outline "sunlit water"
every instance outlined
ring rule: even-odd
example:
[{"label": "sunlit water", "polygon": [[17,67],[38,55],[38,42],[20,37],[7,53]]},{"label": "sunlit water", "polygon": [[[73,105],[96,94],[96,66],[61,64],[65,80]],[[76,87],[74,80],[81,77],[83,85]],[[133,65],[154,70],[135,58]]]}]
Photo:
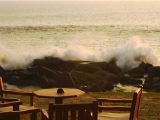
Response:
[{"label": "sunlit water", "polygon": [[32,61],[33,59],[44,56],[51,55],[67,59],[79,59],[83,60],[106,61],[113,57],[117,56],[118,61],[117,64],[121,67],[125,66],[126,63],[134,67],[139,63],[135,62],[136,57],[141,57],[146,59],[152,63],[157,64],[157,60],[160,56],[158,52],[160,49],[160,2],[0,2],[0,63],[5,67],[20,67]]}]

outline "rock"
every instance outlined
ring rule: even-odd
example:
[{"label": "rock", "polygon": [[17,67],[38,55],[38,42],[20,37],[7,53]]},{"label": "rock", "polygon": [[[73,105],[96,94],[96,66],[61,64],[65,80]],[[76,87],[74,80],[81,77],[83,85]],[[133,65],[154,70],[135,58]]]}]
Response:
[{"label": "rock", "polygon": [[70,71],[75,67],[75,63],[71,61],[65,61],[61,59],[57,58],[50,57],[46,57],[42,59],[35,59],[30,65],[31,68],[38,67],[40,66],[43,67],[49,68],[53,70],[60,71]]},{"label": "rock", "polygon": [[105,76],[104,77],[105,71],[101,71],[94,73],[96,74],[87,73],[79,71],[72,71],[71,75],[75,85],[78,86],[87,86],[87,90],[90,91],[102,91],[109,90],[113,89],[114,85],[113,83],[116,81],[111,81],[115,79],[113,78],[117,78],[115,76],[110,73],[109,72],[107,77],[107,75]]},{"label": "rock", "polygon": [[138,67],[134,68],[131,70],[127,72],[125,72],[131,76],[131,77],[136,78],[143,78],[144,76],[144,75],[148,74],[148,70],[154,66],[152,65],[151,64],[142,62]]},{"label": "rock", "polygon": [[154,77],[152,78],[147,78],[144,85],[144,89],[148,91],[160,92],[160,77]]},{"label": "rock", "polygon": [[5,69],[4,71],[3,67],[0,66],[0,76],[3,76],[5,73]]},{"label": "rock", "polygon": [[85,64],[81,64],[77,65],[77,66],[74,70],[80,71],[88,73],[94,73],[99,70],[101,70],[100,66],[97,64],[91,63],[87,63]]},{"label": "rock", "polygon": [[104,62],[90,62],[83,64],[79,64],[75,69],[79,71],[84,71],[85,72],[92,73],[96,72],[100,70],[102,70],[118,75],[122,75],[123,74],[120,68],[113,62],[108,63]]},{"label": "rock", "polygon": [[69,61],[65,61],[58,58],[48,57],[44,57],[46,58],[38,59],[34,60],[32,63],[25,68],[22,69],[6,70],[1,67],[0,68],[0,74],[7,83],[20,86],[39,86],[44,88],[53,87],[72,87],[83,88],[88,91],[104,91],[113,89],[115,84],[119,83],[129,85],[135,85],[133,86],[143,83],[141,82],[143,81],[138,78],[144,78],[145,75],[147,75],[145,84],[144,85],[144,89],[146,90],[155,91],[159,91],[160,85],[160,66],[152,66],[151,64],[145,63],[142,62],[138,67],[124,73],[116,64],[114,59],[108,63],[104,62],[97,62]]},{"label": "rock", "polygon": [[120,83],[122,84],[129,85],[134,85],[135,86],[143,84],[143,81],[140,79],[129,77],[123,76],[121,79]]},{"label": "rock", "polygon": [[119,83],[121,79],[120,78],[118,75],[105,71],[101,70],[102,71],[97,71],[94,75],[94,76],[97,80],[101,79],[102,80],[107,81],[113,84],[115,84]]},{"label": "rock", "polygon": [[150,67],[147,72],[149,77],[151,77],[160,76],[160,66],[153,66],[155,67]]},{"label": "rock", "polygon": [[119,67],[118,67],[114,61],[112,61],[108,63],[104,62],[99,62],[99,66],[104,70],[117,75],[120,76],[124,75],[123,74],[123,73]]}]

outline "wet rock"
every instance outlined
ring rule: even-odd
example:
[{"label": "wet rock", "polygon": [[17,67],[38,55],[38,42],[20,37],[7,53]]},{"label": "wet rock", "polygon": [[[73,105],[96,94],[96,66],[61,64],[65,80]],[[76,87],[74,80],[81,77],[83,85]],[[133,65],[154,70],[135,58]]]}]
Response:
[{"label": "wet rock", "polygon": [[[112,74],[113,73],[108,73],[104,71],[100,71],[90,74],[92,73],[87,73],[79,71],[72,71],[71,75],[75,85],[78,86],[87,86],[87,90],[90,91],[102,91],[109,90],[113,89],[114,85],[114,83],[115,81],[114,82],[111,80],[115,80],[114,78],[119,79]],[[105,77],[104,75],[105,73]],[[106,75],[107,74],[109,75]]]},{"label": "wet rock", "polygon": [[143,80],[135,78],[123,76],[121,79],[120,83],[122,84],[129,85],[134,85],[135,86],[143,84]]},{"label": "wet rock", "polygon": [[123,74],[123,73],[120,68],[116,65],[115,61],[112,61],[108,63],[106,62],[102,62],[98,63],[100,67],[104,70],[117,75],[122,76]]},{"label": "wet rock", "polygon": [[149,77],[151,77],[160,76],[160,66],[153,66],[155,67],[150,67],[147,72]]},{"label": "wet rock", "polygon": [[142,62],[138,67],[133,69],[129,71],[125,71],[125,73],[117,66],[115,60],[110,61],[109,63],[103,62],[97,62],[69,61],[65,61],[58,58],[48,57],[47,57],[40,59],[36,59],[29,65],[25,68],[21,69],[8,70],[4,70],[1,66],[0,69],[0,74],[7,83],[20,86],[39,86],[44,88],[53,87],[74,87],[81,88],[85,85],[85,90],[90,91],[104,91],[113,89],[115,84],[119,83],[127,85],[137,85],[142,83],[141,77],[142,79],[146,75],[148,76],[144,85],[144,89],[154,91],[159,91],[160,85],[160,67],[158,66],[154,66],[150,64]]},{"label": "wet rock", "polygon": [[35,67],[40,67],[38,66],[49,68],[53,70],[60,71],[70,71],[75,67],[75,63],[71,61],[65,61],[61,59],[57,58],[50,57],[46,57],[42,59],[36,59],[31,63],[30,67],[34,68]]},{"label": "wet rock", "polygon": [[4,71],[3,67],[0,66],[0,76],[3,76],[5,73],[5,69]]},{"label": "wet rock", "polygon": [[94,73],[99,70],[101,70],[101,66],[100,68],[99,63],[89,62],[83,62],[78,65],[77,66],[74,70],[81,71],[89,73]]},{"label": "wet rock", "polygon": [[118,75],[105,71],[101,70],[102,71],[97,71],[94,75],[97,80],[101,79],[102,80],[107,81],[114,84],[119,83],[121,79]]},{"label": "wet rock", "polygon": [[131,70],[127,72],[125,72],[131,76],[131,77],[138,78],[143,78],[144,76],[144,75],[148,74],[148,70],[152,68],[154,66],[152,65],[151,64],[142,62],[138,67],[134,68]]},{"label": "wet rock", "polygon": [[144,89],[148,91],[160,92],[160,77],[153,77],[151,78],[147,78],[144,85]]}]

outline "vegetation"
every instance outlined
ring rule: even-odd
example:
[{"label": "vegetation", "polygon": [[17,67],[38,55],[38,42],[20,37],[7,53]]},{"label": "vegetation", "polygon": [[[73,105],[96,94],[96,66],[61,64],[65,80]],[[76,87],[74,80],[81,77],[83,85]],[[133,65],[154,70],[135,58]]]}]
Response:
[{"label": "vegetation", "polygon": [[[153,93],[149,92],[147,93],[143,93],[142,96],[141,104],[140,109],[139,116],[139,120],[160,120],[160,93]],[[73,101],[73,97],[72,99],[67,99],[63,101],[66,102],[76,102],[80,101],[83,102],[87,100],[90,100],[94,98],[101,97],[118,98],[132,98],[133,93],[127,92],[113,92],[107,91],[109,92],[90,92],[83,96],[76,98]],[[43,108],[47,109],[48,107],[48,102],[53,102],[53,100],[52,99],[48,99],[36,98],[34,99],[37,107]],[[24,97],[20,96],[20,97],[24,104],[25,103],[29,103],[29,99],[26,97]],[[26,118],[26,116],[23,116],[23,118]],[[39,116],[39,120],[40,120],[40,114]],[[25,120],[27,119],[22,119]],[[16,95],[15,97],[17,97]]]},{"label": "vegetation", "polygon": [[[160,120],[160,93],[143,93],[142,96],[140,109],[139,116],[139,120]],[[96,97],[102,97],[117,98],[131,98],[132,96],[132,94],[131,93],[117,92],[119,93],[115,92],[100,92],[98,93],[89,93],[91,96]]]}]

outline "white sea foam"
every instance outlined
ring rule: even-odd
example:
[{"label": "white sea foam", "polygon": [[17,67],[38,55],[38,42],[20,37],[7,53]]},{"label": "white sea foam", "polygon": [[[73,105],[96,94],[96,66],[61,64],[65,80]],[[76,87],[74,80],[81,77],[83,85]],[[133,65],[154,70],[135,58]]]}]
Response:
[{"label": "white sea foam", "polygon": [[[129,85],[123,85],[119,83],[114,87],[115,88],[111,91],[117,92],[117,91],[130,92],[135,92],[137,89],[137,87]],[[147,92],[143,90],[143,93],[145,93]]]},{"label": "white sea foam", "polygon": [[146,44],[142,42],[139,38],[135,37],[130,40],[129,40],[125,43],[118,46],[114,48],[112,47],[106,47],[102,48],[97,51],[96,49],[90,49],[77,44],[75,45],[72,44],[65,48],[56,47],[51,45],[52,46],[42,46],[27,48],[20,48],[12,50],[1,44],[0,49],[1,52],[0,57],[0,62],[1,66],[7,69],[11,69],[20,68],[25,66],[32,62],[34,59],[38,58],[42,58],[46,56],[50,56],[57,57],[61,58],[65,60],[74,60],[95,61],[104,61],[108,62],[113,59],[115,59],[118,66],[123,69],[130,69],[138,66],[141,62],[142,61],[154,64],[155,65],[157,64],[158,60],[154,51]]},{"label": "white sea foam", "polygon": [[123,69],[129,69],[137,67],[142,61],[145,62],[150,63],[154,65],[156,65],[158,62],[158,58],[156,56],[156,52],[148,45],[142,42],[139,38],[135,37],[133,37],[133,38],[124,44],[116,48],[107,50],[107,52],[104,51],[104,54],[103,54],[107,61],[108,61],[114,58],[116,59],[116,62],[119,67]]},{"label": "white sea foam", "polygon": [[42,88],[34,86],[20,87],[18,86],[5,83],[5,87],[10,90],[24,91],[28,92],[32,92],[36,90],[40,89]]},{"label": "white sea foam", "polygon": [[0,54],[0,64],[3,68],[7,69],[11,69],[22,68],[26,66],[31,63],[34,59],[39,58],[41,58],[45,56],[52,56],[50,55],[54,54],[54,56],[58,57],[61,55],[58,52],[58,48],[52,47],[43,47],[43,46],[27,48],[21,48],[13,49],[9,48],[6,46],[2,46],[2,45],[1,43],[0,49],[1,53]]}]

